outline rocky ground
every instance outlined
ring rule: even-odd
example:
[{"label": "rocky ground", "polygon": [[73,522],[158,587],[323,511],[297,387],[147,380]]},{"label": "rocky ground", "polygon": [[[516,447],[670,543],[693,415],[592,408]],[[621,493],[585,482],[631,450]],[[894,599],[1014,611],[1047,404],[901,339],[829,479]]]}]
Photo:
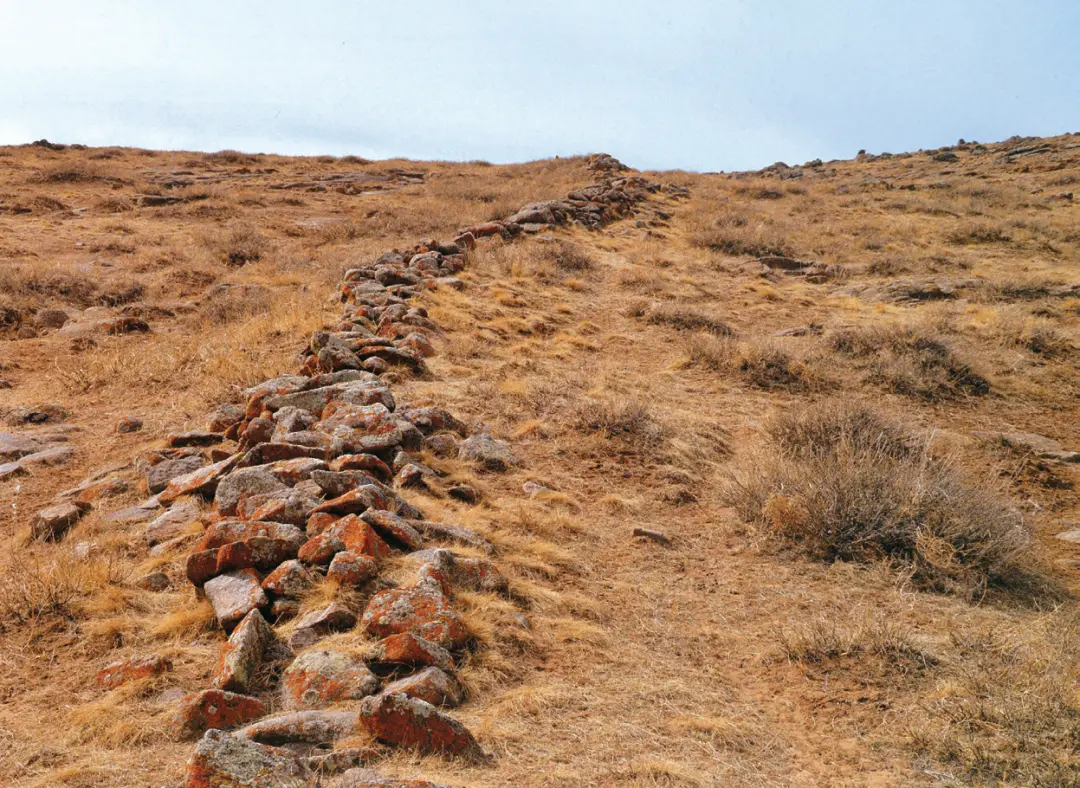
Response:
[{"label": "rocky ground", "polygon": [[91,149],[43,144],[0,151],[0,314],[4,327],[0,495],[11,501],[0,591],[2,766],[14,784],[360,785],[749,785],[1074,784],[1076,703],[1077,387],[1079,141],[1063,136],[726,174],[634,173],[606,155],[506,167]]}]

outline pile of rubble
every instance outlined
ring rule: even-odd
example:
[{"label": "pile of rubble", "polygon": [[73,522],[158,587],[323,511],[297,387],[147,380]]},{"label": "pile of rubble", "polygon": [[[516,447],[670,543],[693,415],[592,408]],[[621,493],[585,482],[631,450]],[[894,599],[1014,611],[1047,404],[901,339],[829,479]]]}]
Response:
[{"label": "pile of rubble", "polygon": [[[474,736],[446,711],[464,702],[467,694],[454,672],[475,642],[454,601],[460,590],[509,595],[510,583],[497,566],[497,547],[481,534],[457,525],[431,521],[398,493],[402,488],[429,487],[471,503],[478,493],[468,485],[447,485],[437,469],[419,462],[417,451],[465,460],[488,472],[506,471],[518,462],[507,443],[466,425],[434,403],[398,404],[385,374],[393,368],[423,376],[439,330],[419,303],[427,289],[465,287],[458,277],[478,239],[496,235],[508,238],[543,227],[574,223],[593,228],[628,214],[659,187],[636,177],[618,177],[572,192],[565,200],[531,204],[504,220],[466,228],[450,243],[424,240],[407,252],[392,251],[346,273],[340,290],[344,310],[336,326],[312,335],[297,373],[273,378],[246,391],[242,402],[221,406],[210,418],[206,430],[169,435],[166,447],[144,453],[137,462],[154,497],[139,506],[107,515],[112,522],[146,521],[146,539],[152,554],[167,555],[190,545],[184,570],[198,597],[208,599],[227,638],[213,672],[212,686],[182,698],[172,719],[174,738],[199,741],[187,765],[186,785],[308,785],[334,773],[334,784],[351,786],[430,785],[389,780],[365,769],[388,747],[469,759],[487,758]],[[146,655],[105,666],[97,679],[103,689],[171,670],[171,662],[160,655]],[[93,504],[81,499],[57,521],[34,531],[40,538],[59,539]],[[359,628],[373,639],[363,653],[322,644],[329,635]],[[300,601],[323,577],[336,583],[333,601],[305,612]],[[404,584],[383,575],[384,563],[396,553],[413,574]],[[169,587],[169,576],[159,571],[139,581],[148,590]],[[378,746],[334,746],[360,732]],[[199,512],[198,497],[213,501],[212,512]]]}]

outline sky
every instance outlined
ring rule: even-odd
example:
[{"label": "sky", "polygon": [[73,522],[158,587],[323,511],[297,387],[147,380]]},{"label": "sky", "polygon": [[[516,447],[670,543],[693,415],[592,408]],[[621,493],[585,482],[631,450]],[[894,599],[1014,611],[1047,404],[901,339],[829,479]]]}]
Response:
[{"label": "sky", "polygon": [[873,153],[941,147],[962,139],[983,141],[1080,131],[1080,0],[812,0],[586,0],[546,2],[365,0],[177,0],[0,0],[0,144],[22,144],[42,137],[59,142],[179,149],[509,162],[604,151],[639,169],[733,170]]}]

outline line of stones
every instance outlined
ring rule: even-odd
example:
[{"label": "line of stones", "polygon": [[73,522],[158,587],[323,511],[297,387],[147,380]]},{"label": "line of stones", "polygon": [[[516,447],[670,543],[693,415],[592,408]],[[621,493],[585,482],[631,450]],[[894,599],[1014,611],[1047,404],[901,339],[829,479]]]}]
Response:
[{"label": "line of stones", "polygon": [[[516,462],[508,444],[482,432],[470,436],[464,424],[434,404],[399,408],[382,376],[393,366],[426,375],[424,358],[435,352],[428,335],[440,331],[415,301],[426,289],[465,287],[457,277],[478,238],[498,235],[508,239],[550,225],[577,223],[594,229],[624,215],[659,187],[637,177],[617,177],[571,193],[566,200],[527,205],[508,219],[467,228],[449,244],[425,240],[407,253],[393,251],[346,273],[342,286],[343,316],[333,330],[315,333],[303,354],[301,374],[277,377],[247,390],[245,403],[217,410],[207,431],[170,435],[169,447],[148,458],[147,481],[161,492],[143,507],[172,506],[147,526],[148,541],[164,549],[186,538],[179,532],[198,512],[187,496],[213,497],[214,511],[186,560],[186,577],[212,605],[227,638],[214,671],[213,687],[183,698],[171,726],[177,739],[200,739],[185,771],[189,788],[225,784],[302,785],[316,774],[340,772],[336,785],[431,785],[393,781],[360,767],[379,758],[378,748],[322,749],[360,730],[383,745],[464,758],[486,758],[471,732],[444,711],[465,699],[453,667],[471,645],[471,634],[452,605],[455,589],[508,594],[509,582],[488,558],[467,557],[429,544],[458,544],[489,556],[496,550],[484,536],[459,526],[427,521],[395,489],[439,486],[439,472],[418,462],[411,453],[423,448],[438,456],[457,456],[490,471],[504,471]],[[300,598],[324,576],[350,593],[294,621],[287,639],[269,625],[300,615]],[[154,657],[113,663],[98,675],[105,688],[171,668],[166,659]],[[313,646],[329,634],[352,629],[359,623],[378,640],[365,655]],[[280,677],[280,698],[287,713],[267,718],[266,703],[254,696],[270,666],[291,661]],[[414,583],[402,587],[379,575],[380,561],[398,551],[417,569]],[[212,450],[209,466],[193,448],[237,440],[236,451]],[[471,503],[477,494],[466,484],[444,491]],[[328,711],[325,707],[342,700],[359,700],[357,711]],[[355,602],[367,600],[361,618]]]}]

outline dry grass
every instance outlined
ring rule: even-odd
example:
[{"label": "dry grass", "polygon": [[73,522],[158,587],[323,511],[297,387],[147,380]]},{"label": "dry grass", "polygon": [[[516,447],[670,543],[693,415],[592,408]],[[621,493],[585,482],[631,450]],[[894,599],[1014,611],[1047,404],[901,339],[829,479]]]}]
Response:
[{"label": "dry grass", "polygon": [[739,466],[723,495],[746,520],[826,561],[893,561],[906,567],[915,582],[926,588],[977,597],[994,588],[1027,588],[1034,568],[1030,558],[1031,533],[1019,513],[1007,505],[993,485],[966,480],[952,458],[940,458],[894,424],[859,405],[828,403],[810,407],[795,416],[781,417],[771,429],[769,448]]}]

